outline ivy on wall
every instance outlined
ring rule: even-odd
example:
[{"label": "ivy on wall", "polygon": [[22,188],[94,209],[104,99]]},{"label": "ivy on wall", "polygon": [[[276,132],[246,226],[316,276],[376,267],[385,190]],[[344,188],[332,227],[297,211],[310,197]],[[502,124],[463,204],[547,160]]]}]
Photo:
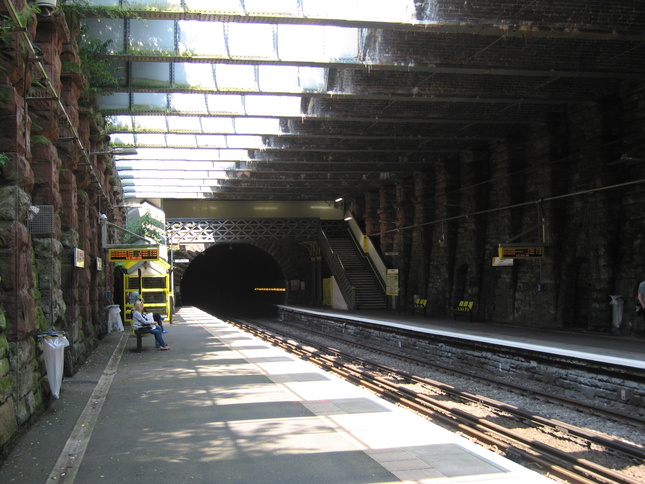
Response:
[{"label": "ivy on wall", "polygon": [[[161,221],[153,217],[149,210],[135,220],[127,222],[126,229],[129,231],[151,239],[161,244],[165,243],[165,226]],[[133,235],[127,234],[125,236],[125,243],[139,243],[142,241]]]}]

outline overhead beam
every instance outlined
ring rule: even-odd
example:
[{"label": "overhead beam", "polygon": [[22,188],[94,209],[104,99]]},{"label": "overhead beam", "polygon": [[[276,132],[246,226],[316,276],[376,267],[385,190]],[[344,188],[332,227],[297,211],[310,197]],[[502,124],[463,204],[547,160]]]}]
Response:
[{"label": "overhead beam", "polygon": [[479,104],[512,104],[535,105],[588,104],[592,103],[587,99],[577,99],[563,94],[561,98],[549,99],[530,97],[483,97],[475,95],[469,96],[444,96],[430,95],[390,94],[347,92],[285,91],[273,91],[221,89],[190,88],[158,87],[138,87],[135,83],[131,83],[126,86],[116,87],[106,87],[102,91],[112,93],[161,93],[172,94],[176,93],[191,94],[256,96],[288,96],[340,100],[359,100],[416,103],[456,103]]},{"label": "overhead beam", "polygon": [[325,62],[303,61],[288,61],[250,58],[236,59],[213,56],[184,56],[168,53],[163,55],[114,53],[100,56],[105,59],[109,58],[124,62],[135,62],[221,64],[258,66],[260,65],[360,70],[371,72],[415,72],[427,74],[450,74],[465,75],[535,77],[553,79],[557,78],[586,79],[642,79],[644,72],[634,71],[615,72],[609,71],[595,71],[532,69],[493,67],[453,66],[434,64],[407,63],[363,62]]},{"label": "overhead beam", "polygon": [[216,118],[227,117],[266,119],[277,118],[275,119],[293,120],[301,122],[338,122],[376,124],[392,123],[397,124],[471,124],[475,123],[503,125],[530,124],[544,120],[538,118],[510,120],[494,120],[479,118],[455,118],[451,119],[439,118],[420,118],[400,117],[358,116],[354,117],[344,116],[302,114],[303,115],[273,115],[269,116],[238,113],[234,114],[228,113],[200,113],[194,112],[190,113],[175,111],[167,109],[151,110],[136,110],[131,109],[103,109],[102,114],[107,115],[128,115],[132,116],[149,115],[165,115],[195,117],[212,117]]},{"label": "overhead beam", "polygon": [[[74,6],[79,17],[88,18],[115,17],[156,20],[194,20],[206,22],[231,23],[251,23],[275,25],[283,24],[292,25],[310,25],[365,29],[375,29],[396,30],[434,34],[465,34],[473,36],[479,36],[562,39],[574,36],[581,39],[602,41],[621,40],[645,41],[645,36],[636,27],[632,32],[622,33],[614,28],[596,29],[589,28],[573,32],[565,25],[551,25],[547,28],[527,30],[518,17],[517,25],[482,23],[475,27],[471,24],[453,21],[448,23],[431,20],[409,18],[409,21],[392,21],[357,19],[324,18],[281,15],[262,15],[247,12],[244,16],[226,12],[217,13],[213,7],[209,12],[191,12],[184,9],[178,11],[176,6],[173,11],[159,11],[131,9],[124,11],[109,8]],[[607,15],[611,12],[612,3],[599,3],[607,7]],[[600,12],[598,18],[603,19]]]}]

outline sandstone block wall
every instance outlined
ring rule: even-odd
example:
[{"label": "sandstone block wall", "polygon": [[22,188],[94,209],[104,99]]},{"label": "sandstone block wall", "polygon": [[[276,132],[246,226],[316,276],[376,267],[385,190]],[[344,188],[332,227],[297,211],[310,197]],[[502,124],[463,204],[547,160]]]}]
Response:
[{"label": "sandstone block wall", "polygon": [[[645,277],[645,258],[643,251],[645,164],[642,146],[645,129],[645,82],[628,81],[619,96],[591,106],[574,106],[547,125],[529,126],[520,138],[494,140],[475,152],[465,153],[432,166],[433,172],[413,175],[410,180],[397,179],[352,204],[355,217],[364,222],[366,232],[386,256],[387,266],[399,269],[402,307],[411,306],[415,294],[428,299],[428,315],[449,316],[449,308],[463,299],[475,301],[475,319],[523,325],[559,327],[628,333],[643,333],[643,320],[633,315],[636,287]],[[546,257],[539,260],[516,260],[512,267],[492,267],[499,244],[507,242],[546,246]],[[625,314],[621,328],[612,327],[611,295],[625,296]]]},{"label": "sandstone block wall", "polygon": [[[121,202],[119,181],[111,182],[112,161],[104,157],[84,156],[81,147],[88,153],[107,149],[102,118],[86,95],[86,81],[80,73],[76,26],[69,26],[61,12],[51,17],[39,16],[22,0],[12,0],[15,14],[0,3],[0,14],[5,21],[0,28],[0,446],[0,458],[7,453],[19,432],[44,410],[51,398],[42,352],[42,344],[35,335],[51,329],[64,330],[71,345],[65,349],[65,374],[72,375],[87,357],[107,330],[105,306],[113,303],[107,296],[114,284],[110,265],[104,260],[104,271],[97,271],[96,260],[106,258],[101,247],[99,217],[104,212],[113,223],[123,224],[123,212],[117,207]],[[51,207],[54,216],[45,219],[46,232],[32,230],[33,211],[30,207]],[[75,248],[85,251],[85,268],[73,266],[72,255]]]}]

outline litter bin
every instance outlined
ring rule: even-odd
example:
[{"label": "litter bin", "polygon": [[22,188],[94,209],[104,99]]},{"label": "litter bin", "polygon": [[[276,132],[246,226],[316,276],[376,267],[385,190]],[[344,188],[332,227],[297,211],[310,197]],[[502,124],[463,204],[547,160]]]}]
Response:
[{"label": "litter bin", "polygon": [[612,311],[612,325],[614,330],[620,329],[622,325],[624,313],[624,297],[621,295],[610,295],[611,300],[610,304],[613,306]]},{"label": "litter bin", "polygon": [[59,399],[59,394],[62,382],[64,363],[64,348],[69,346],[69,342],[65,336],[64,332],[49,331],[49,332],[40,334],[37,336],[43,340],[43,350],[47,375],[53,398]]},{"label": "litter bin", "polygon": [[119,305],[110,305],[105,307],[108,311],[107,330],[108,334],[112,331],[124,331],[124,328],[120,314],[121,312]]}]

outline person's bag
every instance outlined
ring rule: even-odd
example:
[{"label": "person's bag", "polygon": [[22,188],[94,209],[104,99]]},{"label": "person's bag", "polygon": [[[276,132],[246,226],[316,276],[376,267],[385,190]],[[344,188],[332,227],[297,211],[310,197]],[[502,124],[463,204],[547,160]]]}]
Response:
[{"label": "person's bag", "polygon": [[643,307],[639,304],[636,305],[636,309],[635,311],[637,316],[638,316],[642,315],[644,311]]}]

